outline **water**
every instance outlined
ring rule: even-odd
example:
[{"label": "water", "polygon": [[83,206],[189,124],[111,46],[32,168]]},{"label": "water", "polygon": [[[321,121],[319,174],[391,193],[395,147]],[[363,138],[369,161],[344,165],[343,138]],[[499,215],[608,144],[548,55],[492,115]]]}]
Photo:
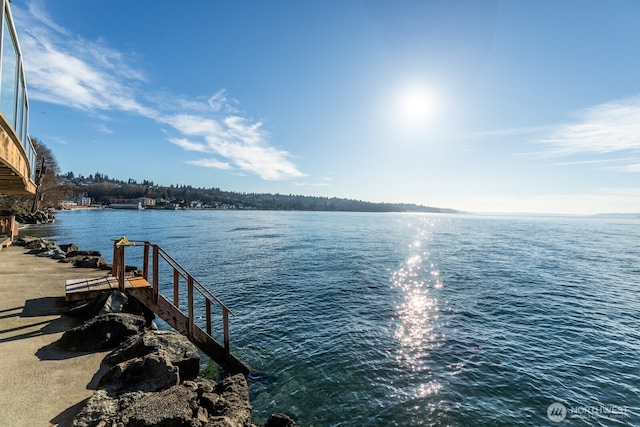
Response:
[{"label": "water", "polygon": [[77,243],[81,249],[99,249],[111,262],[112,240],[123,235],[160,244],[237,314],[231,318],[231,350],[256,370],[249,378],[255,424],[261,424],[270,413],[280,411],[290,414],[303,426],[500,426],[557,425],[546,415],[550,404],[561,403],[567,411],[565,425],[640,425],[640,297],[637,291],[640,274],[640,219],[541,217],[490,217],[442,215],[231,211],[85,211],[57,213],[58,223],[37,230],[60,243]]}]

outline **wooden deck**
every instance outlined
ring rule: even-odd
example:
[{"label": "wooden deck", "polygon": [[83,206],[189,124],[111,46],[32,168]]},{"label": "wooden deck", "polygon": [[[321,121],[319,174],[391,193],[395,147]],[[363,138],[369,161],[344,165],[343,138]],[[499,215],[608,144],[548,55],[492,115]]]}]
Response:
[{"label": "wooden deck", "polygon": [[[72,279],[66,281],[66,301],[74,301],[93,298],[104,292],[109,291],[118,290],[119,286],[118,279],[112,275],[103,277],[90,279]],[[129,277],[125,279],[125,289],[142,288],[151,288],[151,284],[146,281],[143,277]]]},{"label": "wooden deck", "polygon": [[[114,242],[113,266],[111,275],[95,279],[66,280],[66,301],[73,301],[93,298],[105,292],[117,290],[136,299],[152,311],[180,333],[186,335],[188,339],[228,372],[250,374],[250,368],[232,354],[230,348],[229,315],[234,316],[233,312],[159,246],[146,241],[130,241],[124,237]],[[125,275],[125,247],[136,249],[136,245],[143,248],[143,268],[142,277],[130,277]],[[160,293],[159,279],[161,262],[164,268],[169,267],[173,284],[172,301]],[[218,306],[222,315],[222,331],[223,341],[220,345],[212,336],[212,306]],[[202,326],[196,324],[195,303],[201,304],[204,312],[204,319],[198,319]],[[180,308],[180,290],[183,286],[183,299],[186,295],[185,313]]]}]

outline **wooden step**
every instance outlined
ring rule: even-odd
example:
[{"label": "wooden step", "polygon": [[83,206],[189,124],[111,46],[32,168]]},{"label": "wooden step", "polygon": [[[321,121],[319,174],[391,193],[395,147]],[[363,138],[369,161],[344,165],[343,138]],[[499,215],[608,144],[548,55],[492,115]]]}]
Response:
[{"label": "wooden step", "polygon": [[[114,290],[118,290],[118,279],[110,275],[97,278],[73,279],[66,280],[66,292],[65,301],[74,301],[94,298],[104,292],[109,292]],[[150,288],[151,286],[143,277],[129,277],[125,279],[125,289],[140,288]]]}]

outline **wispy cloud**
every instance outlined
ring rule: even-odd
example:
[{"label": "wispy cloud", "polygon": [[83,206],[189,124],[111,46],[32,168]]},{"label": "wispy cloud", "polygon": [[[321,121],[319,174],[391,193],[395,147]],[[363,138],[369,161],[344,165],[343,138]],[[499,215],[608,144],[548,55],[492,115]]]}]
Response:
[{"label": "wispy cloud", "polygon": [[622,166],[615,168],[617,171],[631,173],[640,173],[640,163],[633,163],[635,164],[630,164],[623,166]]},{"label": "wispy cloud", "polygon": [[[126,55],[112,48],[104,41],[90,41],[74,35],[51,20],[41,2],[30,2],[25,10],[14,4],[13,10],[19,32],[19,37],[24,56],[30,98],[85,111],[98,116],[114,112],[125,112],[153,120],[162,125],[169,125],[181,137],[168,137],[169,141],[190,152],[210,153],[215,157],[186,161],[196,166],[253,173],[266,180],[283,180],[305,176],[292,162],[290,152],[273,147],[261,121],[255,121],[240,114],[237,100],[231,98],[224,88],[211,95],[193,99],[172,95],[157,105],[144,95],[145,85],[149,85],[143,72],[129,62],[131,54]],[[170,111],[179,111],[188,113],[175,114]]]},{"label": "wispy cloud", "polygon": [[550,156],[569,156],[579,154],[603,154],[616,152],[640,150],[640,95],[597,105],[577,113],[575,122],[557,125],[553,130],[538,141],[550,147],[545,153]]}]

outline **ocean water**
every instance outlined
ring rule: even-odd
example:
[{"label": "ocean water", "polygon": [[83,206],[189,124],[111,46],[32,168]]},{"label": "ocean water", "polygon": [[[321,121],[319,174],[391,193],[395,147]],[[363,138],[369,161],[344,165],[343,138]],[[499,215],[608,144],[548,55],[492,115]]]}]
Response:
[{"label": "ocean water", "polygon": [[41,234],[62,243],[77,243],[81,249],[99,249],[110,262],[113,240],[121,236],[158,243],[236,313],[231,319],[231,351],[255,370],[249,377],[254,423],[261,424],[271,412],[286,412],[304,426],[449,426],[640,425],[640,219],[569,217],[523,217],[452,215],[245,211],[99,211],[59,212],[55,224],[25,230],[24,234]]}]

